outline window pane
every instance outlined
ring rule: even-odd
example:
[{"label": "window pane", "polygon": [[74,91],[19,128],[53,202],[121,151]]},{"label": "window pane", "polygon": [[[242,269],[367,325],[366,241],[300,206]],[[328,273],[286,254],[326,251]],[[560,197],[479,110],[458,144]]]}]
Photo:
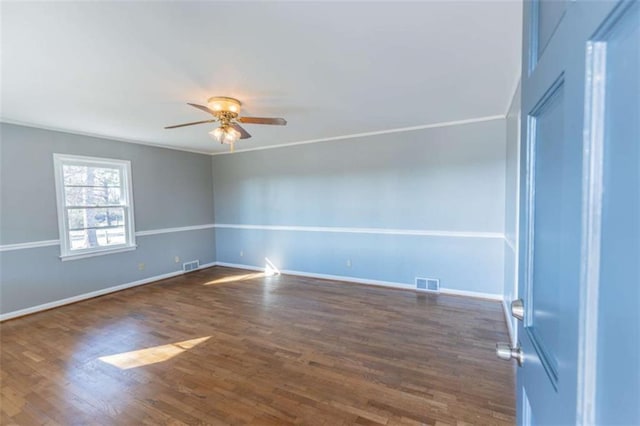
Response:
[{"label": "window pane", "polygon": [[77,230],[80,228],[92,228],[109,227],[122,226],[125,224],[124,219],[124,208],[91,208],[79,209],[68,209],[68,222],[70,230]]},{"label": "window pane", "polygon": [[80,187],[72,186],[70,187],[65,187],[65,201],[67,206],[95,206],[106,205],[123,204],[123,200],[121,198],[121,189],[116,187],[109,187],[105,186],[101,187]]},{"label": "window pane", "polygon": [[130,165],[128,161],[58,154],[54,154],[54,162],[56,173],[56,186],[59,217],[67,219],[60,222],[60,235],[67,237],[61,239],[61,257],[83,257],[85,251],[92,253],[108,252],[113,248],[118,249],[124,246],[135,247],[135,234],[132,228],[133,216],[133,200],[130,199],[131,179],[129,175]]},{"label": "window pane", "polygon": [[69,236],[70,246],[71,250],[85,249],[90,247],[88,240],[87,230],[83,230],[81,231],[70,231]]},{"label": "window pane", "polygon": [[68,225],[69,229],[86,228],[87,226],[87,221],[85,215],[85,209],[69,209],[67,214],[68,216]]},{"label": "window pane", "polygon": [[67,164],[63,165],[64,185],[78,185],[101,186],[120,186],[120,173],[118,168],[83,166]]},{"label": "window pane", "polygon": [[100,247],[125,244],[126,242],[126,238],[124,226],[106,229],[90,229],[71,231],[69,233],[71,249],[72,250],[86,249]]},{"label": "window pane", "polygon": [[96,230],[96,234],[99,245],[102,246],[125,244],[126,242],[125,230],[123,226],[116,228],[112,228],[101,230]]}]

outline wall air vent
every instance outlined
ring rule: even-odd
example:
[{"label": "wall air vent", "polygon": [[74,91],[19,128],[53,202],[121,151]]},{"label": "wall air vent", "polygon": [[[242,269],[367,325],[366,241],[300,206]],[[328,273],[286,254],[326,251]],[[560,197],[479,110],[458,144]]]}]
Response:
[{"label": "wall air vent", "polygon": [[440,288],[440,283],[438,279],[426,278],[416,277],[415,279],[416,289],[421,291],[434,292],[439,292]]},{"label": "wall air vent", "polygon": [[198,269],[200,265],[199,264],[199,260],[196,260],[184,263],[183,264],[183,270],[184,272],[188,272],[193,271]]}]

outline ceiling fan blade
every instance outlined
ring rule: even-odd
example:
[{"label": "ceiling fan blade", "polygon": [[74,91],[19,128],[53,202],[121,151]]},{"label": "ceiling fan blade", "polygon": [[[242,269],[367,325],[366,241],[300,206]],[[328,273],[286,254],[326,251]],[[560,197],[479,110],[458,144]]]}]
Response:
[{"label": "ceiling fan blade", "polygon": [[237,120],[243,123],[256,124],[280,125],[286,125],[287,121],[283,118],[277,118],[255,117],[239,117]]},{"label": "ceiling fan blade", "polygon": [[164,128],[166,129],[170,129],[188,126],[206,123],[211,123],[217,121],[214,119],[210,120],[206,120],[194,122],[187,123],[176,125],[168,126]]},{"label": "ceiling fan blade", "polygon": [[237,123],[233,123],[231,126],[241,134],[240,139],[246,139],[251,138],[251,135],[243,128],[238,124]]},{"label": "ceiling fan blade", "polygon": [[205,106],[191,103],[189,103],[187,104],[203,111],[213,115],[215,116],[216,114],[214,111]]}]

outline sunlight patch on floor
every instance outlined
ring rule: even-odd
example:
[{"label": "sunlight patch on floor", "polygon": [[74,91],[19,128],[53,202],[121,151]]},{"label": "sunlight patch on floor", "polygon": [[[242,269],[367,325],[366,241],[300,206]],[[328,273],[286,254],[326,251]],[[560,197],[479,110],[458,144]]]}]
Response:
[{"label": "sunlight patch on floor", "polygon": [[165,361],[174,357],[188,350],[209,339],[212,336],[208,336],[200,338],[193,339],[165,345],[157,346],[139,350],[133,351],[107,356],[100,357],[99,360],[117,367],[121,369],[129,369],[153,364]]},{"label": "sunlight patch on floor", "polygon": [[260,273],[255,273],[235,275],[225,277],[217,279],[205,283],[202,285],[213,285],[227,283],[247,280],[257,278],[261,278],[266,276],[266,274],[262,272],[258,272]]}]

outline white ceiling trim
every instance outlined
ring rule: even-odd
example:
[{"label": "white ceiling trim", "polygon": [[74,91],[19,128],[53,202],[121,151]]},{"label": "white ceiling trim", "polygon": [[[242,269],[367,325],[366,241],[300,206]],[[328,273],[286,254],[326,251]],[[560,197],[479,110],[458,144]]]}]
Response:
[{"label": "white ceiling trim", "polygon": [[10,124],[39,129],[59,132],[102,139],[130,143],[174,150],[199,154],[211,155],[211,152],[201,151],[178,147],[171,145],[164,145],[146,141],[129,139],[115,137],[103,134],[94,133],[75,130],[52,126],[47,126],[38,124],[6,119],[0,117],[0,123]]},{"label": "white ceiling trim", "polygon": [[506,115],[494,115],[470,119],[443,122],[384,130],[344,135],[331,137],[294,142],[244,149],[236,149],[233,153],[229,152],[218,152],[210,154],[211,156],[232,154],[236,153],[272,149],[323,142],[371,136],[411,131],[434,128],[445,127],[497,120],[498,119],[505,119]]},{"label": "white ceiling trim", "polygon": [[[287,143],[244,149],[236,149],[234,153],[273,149],[331,141],[403,132],[468,124],[490,121],[501,119],[505,119],[506,115],[492,115],[470,119],[450,121],[437,123],[376,131],[352,134]],[[110,136],[55,127],[22,122],[0,118],[0,123],[10,124],[39,129],[109,140],[143,145],[180,151],[213,156],[234,154],[230,152],[207,152],[185,149],[174,146],[165,145],[144,141],[119,138]]]}]

